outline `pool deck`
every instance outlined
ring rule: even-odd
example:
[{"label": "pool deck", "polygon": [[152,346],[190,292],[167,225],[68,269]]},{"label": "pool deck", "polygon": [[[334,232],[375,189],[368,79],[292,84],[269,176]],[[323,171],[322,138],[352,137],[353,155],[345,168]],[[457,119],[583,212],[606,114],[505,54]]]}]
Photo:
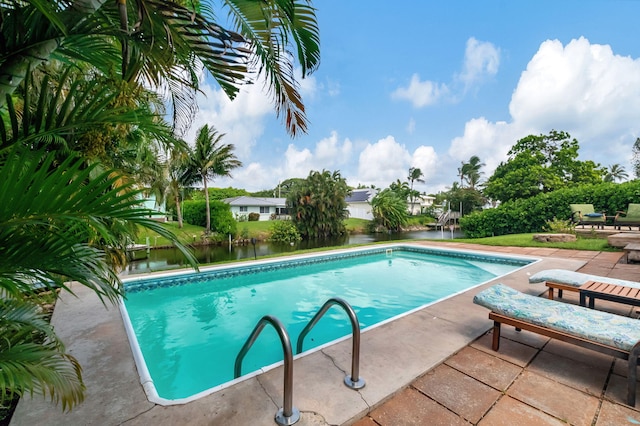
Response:
[{"label": "pool deck", "polygon": [[[528,275],[543,269],[560,268],[625,279],[640,281],[640,265],[617,263],[623,253],[593,252],[551,249],[496,247],[429,241],[420,245],[504,253],[542,258],[538,263],[363,333],[361,337],[360,375],[368,384],[358,392],[343,386],[343,376],[351,370],[351,339],[347,340],[294,360],[293,405],[301,411],[300,425],[347,425],[368,426],[440,424],[513,424],[526,425],[555,424],[598,425],[640,423],[640,412],[624,404],[625,394],[624,361],[525,332],[517,333],[510,327],[504,327],[500,353],[490,350],[490,322],[487,309],[471,303],[475,294],[497,281],[537,296],[545,291],[544,284],[528,284]],[[92,292],[80,286],[74,286],[77,297],[66,295],[56,306],[52,320],[57,333],[66,344],[68,351],[80,361],[87,390],[85,401],[68,413],[40,397],[26,397],[20,402],[11,422],[12,426],[29,425],[275,425],[274,414],[282,406],[283,368],[279,367],[188,404],[163,406],[149,402],[141,385],[119,310],[114,306],[104,307]],[[599,301],[597,307],[619,313],[636,315],[636,308]],[[570,303],[578,299],[572,295],[565,295]]]}]

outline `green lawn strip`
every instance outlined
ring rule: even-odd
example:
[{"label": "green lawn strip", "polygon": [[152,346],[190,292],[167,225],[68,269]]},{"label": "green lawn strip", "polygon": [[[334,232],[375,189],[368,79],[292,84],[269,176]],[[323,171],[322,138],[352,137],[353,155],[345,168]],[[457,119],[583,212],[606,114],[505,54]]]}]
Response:
[{"label": "green lawn strip", "polygon": [[493,246],[539,247],[567,249],[579,250],[602,251],[619,251],[619,249],[609,246],[606,238],[595,238],[578,235],[576,242],[539,242],[533,240],[533,233],[517,234],[482,238],[472,239],[454,239],[449,241],[460,242]]}]

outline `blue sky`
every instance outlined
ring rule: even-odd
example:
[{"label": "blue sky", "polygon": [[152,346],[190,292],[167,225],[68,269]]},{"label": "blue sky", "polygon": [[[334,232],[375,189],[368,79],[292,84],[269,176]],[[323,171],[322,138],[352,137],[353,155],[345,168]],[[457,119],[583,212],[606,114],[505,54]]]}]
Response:
[{"label": "blue sky", "polygon": [[321,63],[318,71],[300,82],[310,124],[308,132],[292,139],[286,133],[260,83],[246,87],[232,103],[208,77],[203,83],[204,95],[198,100],[200,110],[186,138],[191,143],[198,128],[207,122],[226,134],[225,143],[233,143],[243,167],[232,172],[232,179],[215,179],[211,186],[244,188],[250,191],[273,188],[283,179],[307,176],[310,170],[339,170],[351,185],[374,185],[384,188],[397,179],[406,180],[409,167],[421,168],[426,182],[415,187],[421,192],[433,193],[448,188],[457,178],[457,168],[475,154],[486,164],[483,177],[488,178],[516,141],[530,134],[548,134],[551,129],[567,131],[580,142],[580,157],[606,165],[621,163],[631,176],[631,147],[640,133],[640,41],[637,30],[640,1],[474,1],[430,2],[422,0],[403,0],[398,2],[315,0],[321,36]]}]

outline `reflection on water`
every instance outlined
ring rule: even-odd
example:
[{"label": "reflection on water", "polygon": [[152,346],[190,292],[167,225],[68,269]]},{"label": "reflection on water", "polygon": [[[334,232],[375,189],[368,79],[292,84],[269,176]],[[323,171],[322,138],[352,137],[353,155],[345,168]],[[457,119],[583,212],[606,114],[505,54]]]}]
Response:
[{"label": "reflection on water", "polygon": [[[463,234],[457,231],[452,233],[448,231],[413,231],[409,232],[387,234],[383,233],[377,234],[358,234],[318,241],[303,241],[296,243],[292,246],[288,244],[265,242],[260,242],[255,245],[255,254],[253,245],[249,244],[245,246],[203,246],[195,248],[194,253],[200,264],[246,259],[274,254],[287,253],[292,253],[298,250],[325,247],[329,247],[387,241],[391,241],[407,239],[447,239],[463,237]],[[147,258],[130,262],[122,275],[126,275],[181,268],[187,266],[181,253],[175,248],[157,249],[151,250]]]}]

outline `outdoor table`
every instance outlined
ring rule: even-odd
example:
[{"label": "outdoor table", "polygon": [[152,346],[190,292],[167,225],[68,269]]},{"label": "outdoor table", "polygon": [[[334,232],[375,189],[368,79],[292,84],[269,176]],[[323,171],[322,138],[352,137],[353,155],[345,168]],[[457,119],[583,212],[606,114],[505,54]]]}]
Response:
[{"label": "outdoor table", "polygon": [[636,288],[617,285],[595,281],[588,281],[579,288],[581,306],[586,306],[587,298],[589,298],[589,302],[588,307],[592,309],[594,308],[595,299],[609,300],[610,301],[636,306],[640,306],[640,288]]}]

